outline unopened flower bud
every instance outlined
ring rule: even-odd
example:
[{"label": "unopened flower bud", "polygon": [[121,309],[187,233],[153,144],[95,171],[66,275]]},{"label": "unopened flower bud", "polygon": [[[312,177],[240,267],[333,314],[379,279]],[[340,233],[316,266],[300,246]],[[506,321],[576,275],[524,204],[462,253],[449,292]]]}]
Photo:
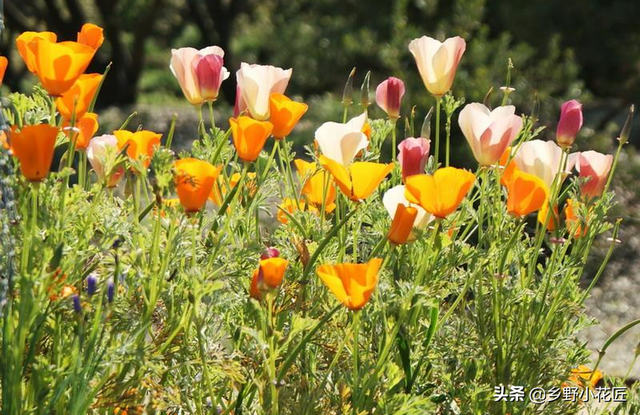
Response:
[{"label": "unopened flower bud", "polygon": [[80,298],[76,293],[72,298],[74,311],[78,314],[80,314],[82,311],[82,307],[81,303]]},{"label": "unopened flower bud", "polygon": [[575,100],[571,100],[566,102],[562,105],[559,123],[558,123],[556,135],[556,140],[559,146],[566,148],[571,147],[575,141],[576,136],[582,127],[583,123],[582,104]]},{"label": "unopened flower bud", "polygon": [[275,258],[280,256],[280,253],[276,248],[272,247],[268,247],[265,251],[261,256],[261,260],[267,259],[270,258]]},{"label": "unopened flower bud", "polygon": [[93,296],[97,290],[97,278],[94,274],[90,274],[86,279],[87,287],[87,293],[89,296]]},{"label": "unopened flower bud", "polygon": [[112,303],[114,299],[115,293],[115,286],[113,280],[110,280],[107,284],[107,299],[108,303]]}]

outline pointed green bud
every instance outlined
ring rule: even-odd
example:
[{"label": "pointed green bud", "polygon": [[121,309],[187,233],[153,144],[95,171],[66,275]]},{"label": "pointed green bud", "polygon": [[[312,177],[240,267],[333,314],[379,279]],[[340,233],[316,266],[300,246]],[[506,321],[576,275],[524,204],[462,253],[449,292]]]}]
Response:
[{"label": "pointed green bud", "polygon": [[343,92],[342,103],[344,107],[351,105],[353,101],[353,83],[356,71],[355,66],[351,71],[349,75]]}]

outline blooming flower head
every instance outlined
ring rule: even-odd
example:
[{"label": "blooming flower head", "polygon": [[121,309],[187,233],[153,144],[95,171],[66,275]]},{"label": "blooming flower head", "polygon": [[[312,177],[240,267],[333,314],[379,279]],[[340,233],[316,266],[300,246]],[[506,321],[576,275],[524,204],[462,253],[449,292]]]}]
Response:
[{"label": "blooming flower head", "polygon": [[385,178],[393,169],[393,163],[386,164],[369,162],[357,162],[346,168],[337,162],[324,156],[320,156],[320,164],[331,173],[335,182],[344,194],[353,201],[362,201],[371,195]]},{"label": "blooming flower head", "polygon": [[418,137],[418,138],[409,137],[398,144],[398,161],[401,165],[403,182],[408,176],[424,173],[426,164],[429,158],[430,144],[430,140],[425,138]]},{"label": "blooming flower head", "polygon": [[595,151],[587,151],[579,153],[576,164],[576,168],[581,178],[588,179],[585,183],[581,184],[580,188],[582,195],[589,198],[598,197],[602,195],[606,184],[613,161],[613,155],[605,155]]},{"label": "blooming flower head", "polygon": [[258,268],[253,272],[250,291],[251,297],[260,300],[262,292],[278,288],[282,283],[289,262],[281,257],[271,257],[269,258],[260,260]]},{"label": "blooming flower head", "polygon": [[[547,188],[551,189],[553,182],[561,167],[560,165],[562,154],[562,150],[554,141],[531,140],[522,144],[517,152],[512,159],[515,163],[518,169],[537,176],[545,182]],[[575,160],[575,156],[569,156],[567,163],[566,169],[561,177],[563,179],[573,167]]]},{"label": "blooming flower head", "polygon": [[272,135],[277,139],[282,139],[289,135],[297,123],[306,112],[308,108],[307,104],[293,101],[284,95],[275,93],[271,95],[269,104],[270,112],[270,116],[269,121],[274,125]]},{"label": "blooming flower head", "polygon": [[[76,125],[77,130],[73,136],[75,143],[75,148],[79,150],[85,150],[89,145],[91,139],[97,131],[99,127],[98,119],[98,115],[94,113],[85,113],[81,118],[77,120]],[[63,129],[70,128],[70,121],[63,121]]]},{"label": "blooming flower head", "polygon": [[405,92],[405,87],[403,81],[395,77],[391,77],[379,84],[376,90],[376,102],[380,108],[382,108],[387,114],[390,119],[394,120],[400,118],[400,112],[401,102]]},{"label": "blooming flower head", "polygon": [[378,282],[378,273],[383,260],[379,258],[373,258],[368,263],[360,264],[345,263],[333,265],[322,265],[317,268],[316,272],[323,282],[343,305],[352,310],[359,310],[363,308],[369,300]]},{"label": "blooming flower head", "polygon": [[436,97],[440,97],[450,90],[452,84],[460,61],[466,49],[466,43],[463,38],[457,37],[449,38],[442,42],[426,36],[412,40],[409,45],[409,49],[415,59],[420,74],[427,90]]},{"label": "blooming flower head", "polygon": [[118,152],[118,139],[113,135],[101,135],[91,139],[87,148],[87,157],[95,173],[99,180],[106,180],[106,186],[109,188],[115,187],[124,174],[124,168],[119,168],[113,172],[105,171],[108,165],[113,163]]},{"label": "blooming flower head", "polygon": [[326,211],[331,212],[335,207],[335,203],[336,194],[334,186],[329,185],[330,175],[324,169],[318,169],[316,163],[307,162],[301,159],[295,159],[294,164],[298,172],[300,180],[303,185],[301,193],[305,196],[307,201],[311,204],[317,207],[321,207],[324,203]]},{"label": "blooming flower head", "polygon": [[557,127],[556,136],[556,140],[559,145],[564,148],[572,146],[575,140],[577,134],[582,127],[583,121],[582,104],[575,100],[571,100],[564,103],[561,108],[560,120]]},{"label": "blooming flower head", "polygon": [[52,164],[56,139],[59,131],[57,127],[49,124],[41,124],[37,125],[23,126],[19,131],[16,125],[12,127],[10,138],[11,144],[11,150],[13,154],[20,162],[20,166],[23,176],[28,180],[32,182],[41,182],[48,174]]},{"label": "blooming flower head", "polygon": [[327,122],[321,125],[315,132],[315,139],[323,155],[345,167],[348,167],[359,152],[368,147],[369,141],[363,131],[367,118],[366,112],[356,117],[345,123]]},{"label": "blooming flower head", "polygon": [[239,158],[246,162],[252,162],[257,159],[273,129],[273,124],[266,121],[258,121],[247,116],[241,116],[237,118],[231,118],[229,121],[231,127],[234,145]]},{"label": "blooming flower head", "polygon": [[517,170],[513,172],[507,185],[508,192],[507,205],[507,209],[509,213],[515,216],[522,217],[539,210],[548,202],[549,194],[548,188],[542,180],[536,176]]},{"label": "blooming flower head", "polygon": [[237,98],[237,104],[239,112],[247,110],[252,118],[262,121],[267,120],[270,115],[270,98],[272,94],[284,94],[290,78],[292,74],[292,69],[284,69],[268,65],[261,65],[249,64],[242,62],[241,67],[236,73],[239,95]]},{"label": "blooming flower head", "polygon": [[197,212],[204,206],[210,194],[222,167],[221,166],[215,167],[211,164],[205,161],[193,158],[186,158],[178,160],[174,163],[176,191],[182,205],[186,212]]},{"label": "blooming flower head", "polygon": [[69,41],[57,43],[49,40],[45,37],[36,36],[26,45],[27,51],[25,63],[32,66],[33,71],[38,77],[43,87],[51,96],[58,97],[71,88],[76,81],[85,71],[92,59],[96,50],[89,46],[76,42]]},{"label": "blooming flower head", "polygon": [[118,141],[118,147],[121,149],[128,145],[127,152],[128,157],[132,160],[138,161],[142,160],[145,167],[150,166],[151,158],[156,148],[160,145],[162,135],[148,130],[143,130],[132,132],[125,130],[117,130],[113,133]]},{"label": "blooming flower head", "polygon": [[515,106],[503,106],[490,110],[481,103],[473,103],[465,106],[459,116],[459,125],[473,152],[474,156],[480,165],[488,166],[497,162],[519,133],[522,127],[522,119],[515,114]]},{"label": "blooming flower head", "polygon": [[73,116],[74,106],[75,104],[75,116],[76,120],[81,119],[88,110],[102,80],[103,75],[99,74],[82,74],[75,82],[71,88],[56,99],[56,108],[64,120],[70,121]]},{"label": "blooming flower head", "polygon": [[210,46],[200,50],[189,47],[181,48],[172,50],[172,56],[170,66],[172,72],[178,81],[185,97],[192,105],[201,105],[204,101],[216,100],[221,83],[229,77],[229,73],[223,66],[224,51],[219,46]]},{"label": "blooming flower head", "polygon": [[406,181],[406,198],[413,203],[417,203],[428,212],[441,219],[446,217],[457,209],[475,181],[475,175],[465,170],[451,167],[447,167],[436,170],[433,175],[420,174],[408,177]]}]

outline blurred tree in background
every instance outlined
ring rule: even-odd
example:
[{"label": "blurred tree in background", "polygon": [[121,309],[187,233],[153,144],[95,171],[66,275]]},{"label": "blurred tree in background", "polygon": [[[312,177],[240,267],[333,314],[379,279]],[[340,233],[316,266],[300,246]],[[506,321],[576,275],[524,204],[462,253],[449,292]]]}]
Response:
[{"label": "blurred tree in background", "polygon": [[[308,118],[314,120],[336,117],[339,111],[334,102],[329,106],[327,91],[339,97],[348,73],[354,66],[358,68],[358,83],[368,70],[372,71],[372,93],[378,82],[391,75],[402,78],[407,84],[407,103],[417,104],[416,115],[419,121],[433,103],[422,84],[407,46],[410,40],[425,34],[438,38],[460,35],[467,40],[467,49],[453,92],[458,95],[464,93],[468,101],[481,101],[490,87],[494,87],[493,105],[498,105],[509,58],[514,62],[512,102],[523,112],[531,111],[534,95],[541,101],[541,122],[554,126],[561,99],[577,98],[587,103],[607,102],[607,108],[597,116],[599,129],[640,95],[639,61],[640,57],[639,34],[632,19],[640,10],[640,3],[632,0],[582,0],[580,4],[539,0],[367,0],[5,0],[6,30],[0,48],[13,59],[5,83],[13,89],[26,89],[32,82],[13,47],[16,34],[26,30],[53,30],[63,39],[72,39],[83,22],[90,21],[105,27],[106,41],[90,70],[103,71],[108,62],[114,62],[99,101],[102,106],[140,102],[168,104],[181,102],[181,93],[168,68],[171,48],[186,46],[201,47],[216,44],[226,50],[225,66],[234,73],[241,61],[295,68],[289,92],[314,104]],[[225,105],[233,105],[236,81],[233,76],[223,84]]]}]

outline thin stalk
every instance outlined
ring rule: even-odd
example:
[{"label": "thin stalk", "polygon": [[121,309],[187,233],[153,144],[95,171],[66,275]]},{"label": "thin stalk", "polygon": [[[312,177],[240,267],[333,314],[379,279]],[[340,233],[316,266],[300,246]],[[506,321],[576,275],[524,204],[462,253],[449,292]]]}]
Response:
[{"label": "thin stalk", "polygon": [[354,382],[352,394],[352,404],[353,414],[358,415],[357,399],[359,396],[360,379],[359,368],[359,357],[358,353],[359,347],[360,311],[354,311],[353,317],[352,328],[353,348],[352,352],[353,360],[353,380]]},{"label": "thin stalk", "polygon": [[213,130],[216,126],[214,112],[214,101],[209,101],[208,103],[210,120],[211,124],[211,129]]},{"label": "thin stalk", "polygon": [[396,157],[397,147],[397,140],[396,125],[397,119],[390,119],[392,126],[392,161],[396,162],[395,161],[397,156]]},{"label": "thin stalk", "polygon": [[202,105],[198,105],[197,107],[198,111],[199,125],[198,123],[199,129],[200,138],[204,138],[205,134],[206,134],[205,130],[203,114],[202,109]]},{"label": "thin stalk", "polygon": [[441,97],[436,97],[436,119],[435,142],[435,160],[436,166],[437,166],[439,159],[439,152],[440,130]]}]

